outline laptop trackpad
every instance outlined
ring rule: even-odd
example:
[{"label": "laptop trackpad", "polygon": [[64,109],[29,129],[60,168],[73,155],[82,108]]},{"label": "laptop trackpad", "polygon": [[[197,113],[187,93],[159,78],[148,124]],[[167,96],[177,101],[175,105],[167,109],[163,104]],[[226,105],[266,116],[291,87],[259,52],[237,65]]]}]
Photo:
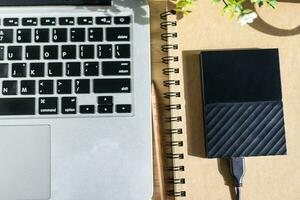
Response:
[{"label": "laptop trackpad", "polygon": [[50,133],[50,126],[43,125],[41,126],[0,126],[0,194],[0,199],[11,200],[26,200],[31,199],[48,200],[50,197],[50,140],[51,142]]}]

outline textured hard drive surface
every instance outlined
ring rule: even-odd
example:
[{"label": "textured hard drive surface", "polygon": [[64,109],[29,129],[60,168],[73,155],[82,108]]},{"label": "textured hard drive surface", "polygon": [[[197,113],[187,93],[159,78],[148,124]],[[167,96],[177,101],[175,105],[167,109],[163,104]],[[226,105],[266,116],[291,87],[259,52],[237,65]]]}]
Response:
[{"label": "textured hard drive surface", "polygon": [[277,155],[282,155],[286,154],[286,146],[283,113],[283,107],[281,101],[276,101],[272,102],[261,102],[239,103],[224,103],[210,104],[205,106],[205,121],[207,152],[209,158],[239,157],[252,156]]},{"label": "textured hard drive surface", "polygon": [[283,155],[286,154],[286,145],[284,123],[279,62],[279,54],[278,49],[257,49],[253,50],[206,51],[201,53],[201,62],[203,90],[204,113],[206,145],[207,154],[209,158],[245,157],[250,156]]}]

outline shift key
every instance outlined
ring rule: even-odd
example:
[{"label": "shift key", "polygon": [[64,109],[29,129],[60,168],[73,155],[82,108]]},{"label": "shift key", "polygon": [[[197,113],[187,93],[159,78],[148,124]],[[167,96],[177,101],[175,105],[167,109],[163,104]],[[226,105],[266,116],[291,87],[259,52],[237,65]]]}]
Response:
[{"label": "shift key", "polygon": [[130,93],[131,91],[131,80],[129,79],[94,79],[93,82],[93,89],[94,93]]},{"label": "shift key", "polygon": [[6,115],[34,115],[35,113],[35,98],[0,98],[0,114],[1,116]]},{"label": "shift key", "polygon": [[117,61],[112,61],[110,62],[103,62],[102,65],[102,74],[105,76],[122,76],[130,75],[130,62],[126,61],[121,62]]}]

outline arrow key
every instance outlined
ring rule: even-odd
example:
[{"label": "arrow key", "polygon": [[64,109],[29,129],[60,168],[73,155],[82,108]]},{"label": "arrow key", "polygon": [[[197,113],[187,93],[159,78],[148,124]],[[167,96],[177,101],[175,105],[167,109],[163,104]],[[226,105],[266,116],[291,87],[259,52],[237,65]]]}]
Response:
[{"label": "arrow key", "polygon": [[99,96],[98,99],[98,104],[101,105],[113,105],[113,96]]},{"label": "arrow key", "polygon": [[119,113],[131,113],[131,111],[132,109],[130,104],[126,104],[122,105],[116,105],[116,112]]},{"label": "arrow key", "polygon": [[95,112],[95,106],[93,105],[81,105],[80,108],[80,113],[83,114],[94,114]]},{"label": "arrow key", "polygon": [[106,114],[113,113],[113,106],[107,106],[109,105],[103,106],[105,105],[99,105],[98,108],[98,113],[102,114]]}]

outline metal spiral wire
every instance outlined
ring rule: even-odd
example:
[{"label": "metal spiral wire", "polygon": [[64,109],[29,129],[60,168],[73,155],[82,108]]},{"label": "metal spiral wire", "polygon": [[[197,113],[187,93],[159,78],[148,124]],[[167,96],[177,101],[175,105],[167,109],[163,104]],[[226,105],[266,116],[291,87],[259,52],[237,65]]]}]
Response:
[{"label": "metal spiral wire", "polygon": [[[178,65],[179,57],[170,55],[171,52],[178,50],[178,44],[165,44],[161,46],[161,51],[169,55],[162,57],[161,63],[169,66],[163,68],[162,73],[167,76],[168,80],[163,81],[164,87],[168,88],[168,92],[163,93],[164,98],[168,99],[179,98],[181,97],[181,93],[179,91],[175,91],[177,86],[180,86],[180,80],[173,80],[169,79],[169,76],[173,74],[179,74],[181,70],[177,67],[172,67]],[[161,40],[167,42],[171,39],[175,39],[178,38],[178,34],[175,32],[169,32],[167,31],[169,27],[177,27],[177,21],[168,21],[168,16],[172,15],[176,15],[176,10],[170,10],[160,14],[161,19],[163,20],[160,25],[161,29],[166,30],[166,32],[161,35]],[[165,146],[171,149],[170,153],[166,153],[166,158],[171,160],[184,159],[184,153],[174,153],[173,148],[182,148],[184,145],[183,141],[166,141]],[[182,109],[182,104],[174,104],[164,105],[165,110],[169,111],[170,116],[164,118],[165,123],[170,123],[170,124],[182,122],[182,116],[178,116],[174,115],[173,111],[180,110]],[[168,178],[167,182],[172,185],[185,184],[185,178],[174,178],[175,172],[180,172],[185,171],[185,166],[172,166],[168,166],[167,170],[171,172],[174,175]],[[172,138],[172,135],[183,134],[183,128],[171,128],[169,129],[165,129],[165,134]],[[169,190],[167,192],[168,196],[175,197],[185,197],[187,192],[181,191]]]}]

